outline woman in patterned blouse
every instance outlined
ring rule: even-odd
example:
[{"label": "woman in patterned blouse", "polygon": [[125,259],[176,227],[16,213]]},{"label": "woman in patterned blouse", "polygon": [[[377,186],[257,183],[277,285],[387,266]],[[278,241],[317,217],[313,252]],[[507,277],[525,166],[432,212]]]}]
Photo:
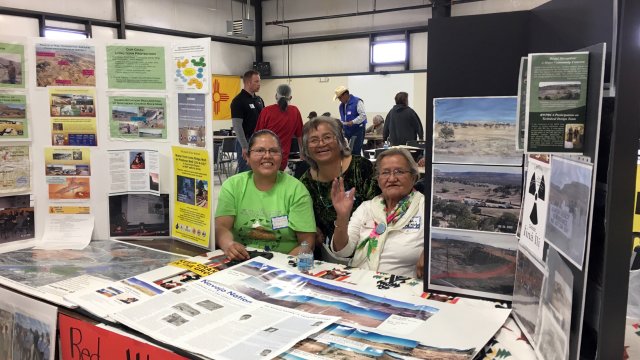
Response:
[{"label": "woman in patterned blouse", "polygon": [[355,188],[355,201],[353,209],[357,208],[362,202],[371,199],[381,193],[375,179],[373,166],[369,160],[357,155],[352,155],[344,135],[341,123],[337,120],[329,117],[322,116],[310,120],[303,126],[303,140],[302,153],[305,159],[310,164],[310,169],[301,176],[300,181],[307,187],[312,199],[317,228],[316,245],[316,258],[326,261],[341,262],[346,263],[347,259],[336,258],[327,250],[328,242],[333,236],[336,213],[331,200],[331,189],[332,181],[337,178],[343,178],[345,189]]}]

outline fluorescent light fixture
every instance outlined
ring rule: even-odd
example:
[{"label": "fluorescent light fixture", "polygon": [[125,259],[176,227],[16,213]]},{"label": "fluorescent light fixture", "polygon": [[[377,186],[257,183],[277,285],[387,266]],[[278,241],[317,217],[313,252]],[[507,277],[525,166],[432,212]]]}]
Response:
[{"label": "fluorescent light fixture", "polygon": [[86,39],[87,37],[86,33],[82,32],[75,31],[69,30],[49,29],[45,29],[45,37],[51,39],[65,40],[69,40]]},{"label": "fluorescent light fixture", "polygon": [[372,46],[372,51],[373,57],[372,64],[401,63],[406,61],[406,42],[402,41],[397,41],[393,42],[386,42],[374,43]]}]

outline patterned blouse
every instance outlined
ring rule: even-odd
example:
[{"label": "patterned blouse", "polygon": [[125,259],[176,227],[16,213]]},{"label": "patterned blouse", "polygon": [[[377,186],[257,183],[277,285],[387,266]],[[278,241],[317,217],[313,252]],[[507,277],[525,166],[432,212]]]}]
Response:
[{"label": "patterned blouse", "polygon": [[[300,180],[306,187],[310,194],[313,201],[313,208],[317,226],[329,240],[324,239],[329,243],[334,231],[334,221],[337,216],[331,200],[331,181],[327,182],[323,182],[312,179],[309,168],[301,177]],[[380,189],[375,178],[374,167],[369,160],[357,155],[353,155],[350,165],[343,174],[345,190],[348,190],[354,187],[356,192],[354,204],[352,212],[364,201],[369,200],[381,193]]]}]

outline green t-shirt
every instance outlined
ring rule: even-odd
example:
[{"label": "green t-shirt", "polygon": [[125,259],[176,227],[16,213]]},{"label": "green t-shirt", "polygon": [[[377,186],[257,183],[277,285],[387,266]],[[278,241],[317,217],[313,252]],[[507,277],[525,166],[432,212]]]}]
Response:
[{"label": "green t-shirt", "polygon": [[220,191],[215,217],[226,216],[235,216],[233,231],[234,239],[247,246],[262,249],[267,245],[271,250],[283,253],[290,253],[298,244],[296,232],[304,232],[315,233],[316,227],[311,198],[305,186],[298,179],[279,171],[277,177],[275,185],[268,191],[260,191],[255,187],[252,170],[229,177],[223,184]]}]

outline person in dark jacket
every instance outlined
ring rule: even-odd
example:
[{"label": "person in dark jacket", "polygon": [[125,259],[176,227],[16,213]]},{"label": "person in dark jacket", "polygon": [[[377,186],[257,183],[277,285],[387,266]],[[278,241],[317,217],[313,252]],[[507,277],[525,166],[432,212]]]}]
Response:
[{"label": "person in dark jacket", "polygon": [[396,105],[390,110],[386,117],[384,124],[383,139],[388,140],[392,146],[402,145],[406,145],[407,141],[412,140],[422,140],[424,136],[423,126],[419,117],[415,111],[408,106],[408,94],[405,92],[398,92],[395,97],[395,101]]}]

